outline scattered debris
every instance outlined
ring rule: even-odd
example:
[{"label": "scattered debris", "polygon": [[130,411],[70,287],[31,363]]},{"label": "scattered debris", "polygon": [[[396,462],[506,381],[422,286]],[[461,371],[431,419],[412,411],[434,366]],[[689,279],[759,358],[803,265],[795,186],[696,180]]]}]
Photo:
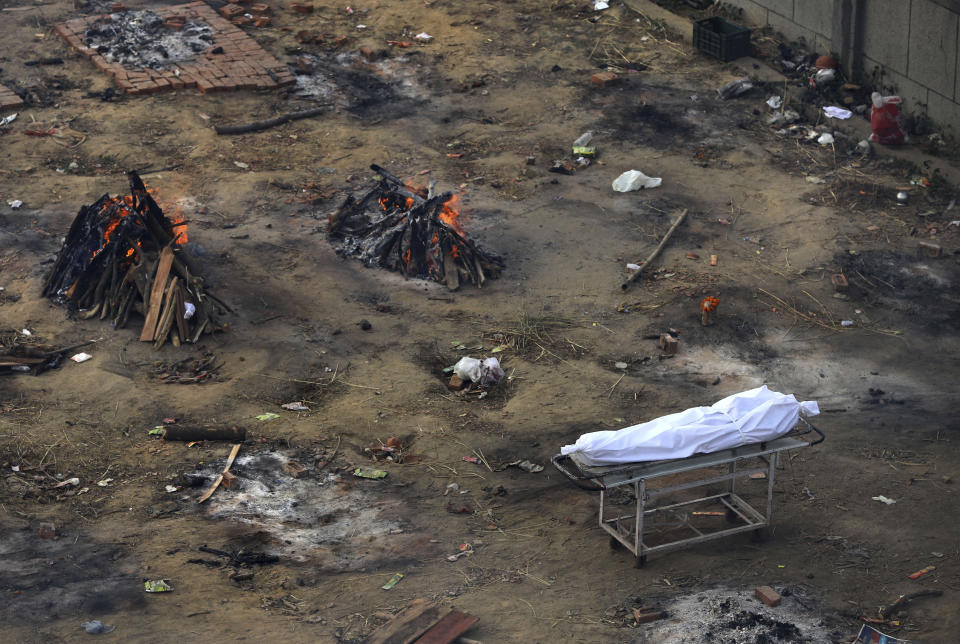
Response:
[{"label": "scattered debris", "polygon": [[144,582],[145,590],[148,593],[154,593],[171,592],[175,589],[165,580],[161,579],[159,580],[148,580]]},{"label": "scattered debris", "polygon": [[843,108],[832,106],[826,106],[822,109],[828,118],[841,119],[848,119],[852,117],[852,112]]},{"label": "scattered debris", "polygon": [[384,590],[389,590],[396,586],[399,581],[403,579],[405,575],[402,573],[395,573],[381,588]]},{"label": "scattered debris", "polygon": [[369,467],[358,467],[352,472],[355,477],[370,479],[382,479],[388,476],[388,472],[382,470]]},{"label": "scattered debris", "polygon": [[936,569],[936,566],[930,565],[918,571],[908,575],[908,579],[917,579]]},{"label": "scattered debris", "polygon": [[258,421],[265,422],[269,421],[274,420],[280,417],[280,415],[273,412],[266,412],[255,417]]},{"label": "scattered debris", "polygon": [[102,634],[109,633],[115,630],[115,626],[102,623],[98,620],[84,621],[80,626],[89,634]]},{"label": "scattered debris", "polygon": [[721,99],[726,100],[742,95],[754,87],[753,82],[748,78],[742,78],[731,82],[717,89],[717,94]]},{"label": "scattered debris", "polygon": [[627,192],[645,189],[650,189],[658,187],[662,184],[662,178],[654,177],[649,177],[642,172],[637,170],[630,170],[619,175],[613,182],[612,187],[614,191],[621,192]]},{"label": "scattered debris", "polygon": [[309,407],[308,407],[301,401],[296,401],[298,402],[293,402],[282,404],[281,408],[292,411],[309,411]]},{"label": "scattered debris", "polygon": [[882,495],[872,497],[872,501],[873,500],[889,505],[895,504],[897,502],[894,500],[889,498]]}]

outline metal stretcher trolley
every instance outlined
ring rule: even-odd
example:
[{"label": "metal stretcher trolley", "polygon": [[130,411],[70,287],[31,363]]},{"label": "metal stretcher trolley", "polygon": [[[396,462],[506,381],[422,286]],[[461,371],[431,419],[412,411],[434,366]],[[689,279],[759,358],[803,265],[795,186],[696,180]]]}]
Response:
[{"label": "metal stretcher trolley", "polygon": [[[681,547],[747,531],[760,531],[770,525],[777,460],[781,452],[817,444],[824,440],[824,434],[801,416],[798,423],[789,433],[772,440],[680,459],[640,462],[600,467],[589,467],[578,462],[576,454],[566,456],[558,454],[552,458],[552,463],[565,475],[583,488],[600,491],[599,525],[611,535],[611,545],[621,544],[635,555],[637,568],[644,565],[648,554]],[[736,480],[765,472],[767,479],[767,495],[765,513],[753,507],[736,492]],[[652,499],[684,490],[724,483],[728,484],[725,492],[648,508]],[[722,510],[728,524],[737,524],[730,527],[708,531],[693,525],[692,517],[699,515],[691,509],[702,504]],[[696,535],[652,545],[645,544],[644,537],[651,526],[655,528],[664,526],[692,531]],[[609,491],[631,485],[636,508],[632,514],[623,514],[609,503]],[[674,475],[686,480],[661,487],[651,486],[653,480]],[[721,474],[703,472],[703,478],[689,479],[700,470],[715,469],[719,467],[727,469]],[[656,521],[665,516],[673,517],[673,522]],[[700,512],[699,516],[721,514],[717,512]],[[811,432],[819,436],[814,441]]]}]

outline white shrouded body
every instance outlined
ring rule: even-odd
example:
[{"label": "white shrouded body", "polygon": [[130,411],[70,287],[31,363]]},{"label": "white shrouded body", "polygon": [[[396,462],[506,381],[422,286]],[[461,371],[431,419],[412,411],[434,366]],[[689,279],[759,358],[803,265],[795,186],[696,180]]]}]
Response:
[{"label": "white shrouded body", "polygon": [[765,385],[758,388],[728,396],[708,407],[697,407],[615,431],[599,431],[582,435],[575,444],[562,447],[560,452],[565,455],[575,454],[582,464],[594,467],[648,461],[683,458],[699,453],[707,453],[773,439],[790,431],[798,423],[799,415],[814,416],[820,413],[816,401],[798,402],[793,394],[783,394],[769,390]]}]

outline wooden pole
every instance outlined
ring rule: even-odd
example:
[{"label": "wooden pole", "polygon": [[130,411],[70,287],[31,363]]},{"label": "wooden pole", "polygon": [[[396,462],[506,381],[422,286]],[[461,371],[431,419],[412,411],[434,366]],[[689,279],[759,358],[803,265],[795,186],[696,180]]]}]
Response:
[{"label": "wooden pole", "polygon": [[629,288],[633,281],[639,278],[642,273],[648,268],[653,261],[658,256],[665,246],[674,232],[685,219],[688,209],[684,209],[680,214],[676,221],[672,225],[656,248],[641,265],[641,268],[628,277],[626,281],[621,284],[621,289],[625,291]]}]

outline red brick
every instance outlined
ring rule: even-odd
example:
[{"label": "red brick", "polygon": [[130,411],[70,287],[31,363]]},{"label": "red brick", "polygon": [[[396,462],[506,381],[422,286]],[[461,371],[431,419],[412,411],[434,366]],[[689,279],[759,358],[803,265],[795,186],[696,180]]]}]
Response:
[{"label": "red brick", "polygon": [[271,25],[271,18],[266,16],[260,16],[255,18],[253,22],[254,27],[258,28],[262,28]]},{"label": "red brick", "polygon": [[214,91],[215,87],[212,82],[204,78],[199,78],[197,81],[197,86],[202,93],[209,93]]},{"label": "red brick", "polygon": [[264,14],[270,13],[270,6],[266,4],[262,3],[258,3],[250,6],[248,11],[253,14],[263,15]]},{"label": "red brick", "polygon": [[295,12],[302,14],[311,14],[314,10],[314,6],[309,4],[297,2],[294,2],[289,5],[291,9]]},{"label": "red brick", "polygon": [[780,605],[781,601],[781,597],[772,587],[767,586],[756,587],[755,594],[756,596],[761,602],[770,607],[775,607]]},{"label": "red brick", "polygon": [[665,618],[668,615],[663,611],[650,611],[642,612],[637,608],[633,608],[633,616],[636,623],[641,624],[652,622]]},{"label": "red brick", "polygon": [[116,2],[111,5],[111,12],[118,13],[126,11],[126,6],[122,3]]},{"label": "red brick", "polygon": [[238,5],[234,4],[229,4],[220,8],[219,13],[225,18],[230,19],[234,17],[242,14],[245,12],[244,8]]},{"label": "red brick", "polygon": [[246,16],[242,15],[237,16],[231,19],[231,23],[238,26],[245,26],[253,24],[254,21]]},{"label": "red brick", "polygon": [[607,71],[595,73],[591,77],[591,81],[594,86],[603,87],[615,84],[621,80],[619,76],[613,72]]}]

